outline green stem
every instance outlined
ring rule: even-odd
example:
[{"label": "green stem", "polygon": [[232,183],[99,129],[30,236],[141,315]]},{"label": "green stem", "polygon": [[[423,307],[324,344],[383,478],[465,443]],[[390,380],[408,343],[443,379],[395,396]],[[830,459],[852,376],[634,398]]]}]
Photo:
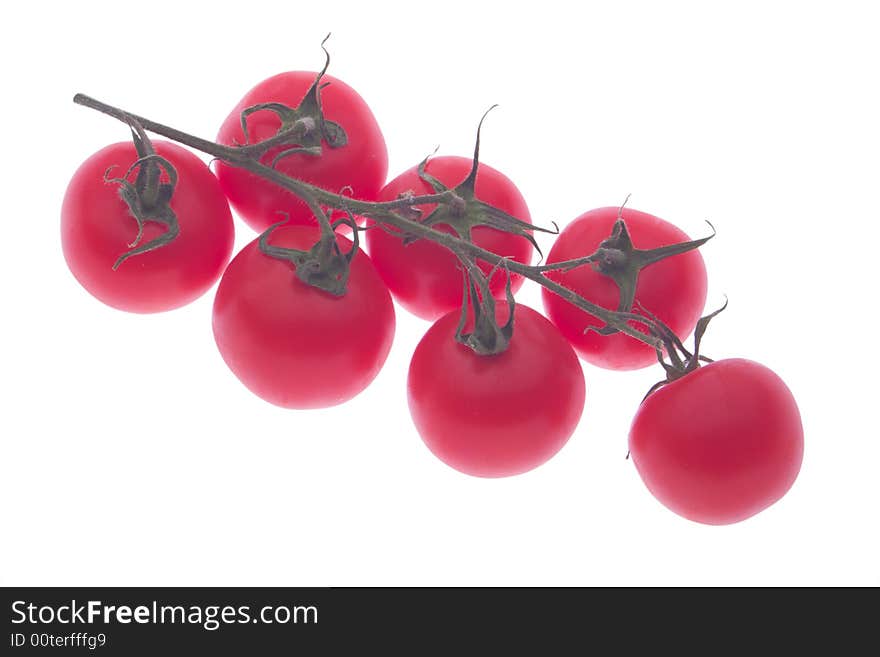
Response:
[{"label": "green stem", "polygon": [[222,145],[184,132],[104,103],[84,94],[76,94],[73,99],[75,103],[104,113],[128,124],[134,119],[145,129],[215,157],[232,166],[239,167],[268,180],[304,199],[309,204],[343,209],[393,226],[408,234],[435,242],[450,250],[460,258],[480,259],[493,266],[503,264],[511,272],[533,281],[555,293],[570,303],[639,341],[656,348],[663,345],[658,338],[644,333],[621,321],[618,313],[592,303],[566,287],[544,276],[544,271],[569,268],[590,262],[589,257],[541,266],[526,265],[504,257],[482,248],[473,243],[406,218],[393,211],[419,205],[449,203],[458,199],[452,190],[428,195],[409,197],[387,202],[367,202],[336,194],[291,177],[250,157],[238,147]]}]

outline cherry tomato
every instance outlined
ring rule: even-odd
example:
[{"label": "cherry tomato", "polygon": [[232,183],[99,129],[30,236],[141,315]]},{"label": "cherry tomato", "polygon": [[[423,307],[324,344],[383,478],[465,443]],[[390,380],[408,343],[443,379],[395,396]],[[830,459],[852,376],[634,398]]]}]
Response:
[{"label": "cherry tomato", "polygon": [[629,436],[630,453],[638,472],[651,493],[673,512],[695,521],[712,525],[735,523],[756,514],[780,499],[791,487],[799,472],[803,455],[803,430],[797,405],[790,391],[779,377],[763,365],[745,359],[727,359],[705,365],[650,394],[641,405],[633,421]]},{"label": "cherry tomato", "polygon": [[[458,312],[449,313],[433,324],[419,343],[412,358],[408,378],[409,407],[416,427],[428,448],[445,463],[464,473],[482,477],[502,477],[526,472],[545,462],[560,450],[574,431],[584,409],[585,385],[581,366],[571,346],[550,322],[531,308],[518,304],[515,308],[514,335],[507,350],[497,355],[481,356],[454,340],[459,317]],[[498,321],[507,321],[507,309],[499,304]]]},{"label": "cherry tomato", "polygon": [[[327,407],[342,403],[362,391],[378,374],[390,350],[395,328],[394,310],[390,294],[364,253],[358,250],[351,263],[347,293],[335,296],[299,281],[291,263],[268,256],[259,250],[258,240],[254,240],[235,257],[225,271],[217,291],[213,311],[213,331],[218,348],[226,363],[247,388],[263,399],[279,406],[298,409]],[[276,229],[269,237],[274,246],[307,250],[318,241],[320,231],[315,227],[288,225]],[[351,241],[337,234],[338,245],[346,253],[351,247]]]},{"label": "cherry tomato", "polygon": [[[696,249],[649,265],[640,272],[635,298],[646,310],[654,314],[683,339],[692,332],[704,308],[707,291],[707,275],[702,257]],[[605,336],[592,331],[584,332],[588,326],[602,327],[602,321],[570,304],[554,293],[544,288],[542,292],[545,309],[549,317],[569,340],[583,359],[600,367],[616,370],[633,370],[657,363],[656,352],[650,347],[621,333]],[[565,228],[556,240],[547,258],[548,264],[591,255],[610,234],[620,211],[617,207],[606,207],[589,211],[579,216]],[[617,309],[620,297],[618,287],[612,279],[586,265],[564,272],[560,271],[548,272],[547,276],[573,290],[586,299],[604,308]],[[624,207],[622,214],[634,246],[640,249],[649,249],[689,241],[688,236],[674,225],[647,213]]]},{"label": "cherry tomato", "polygon": [[[328,85],[319,92],[324,118],[341,126],[347,137],[347,144],[334,148],[323,142],[320,155],[301,153],[288,156],[278,161],[275,168],[288,175],[335,193],[345,193],[362,200],[374,200],[387,177],[387,150],[384,139],[373,113],[358,93],[344,82],[325,74],[320,83]],[[303,201],[275,184],[241,169],[219,162],[216,170],[222,187],[236,212],[254,229],[261,232],[279,220],[278,211],[289,213],[292,223],[315,224],[314,216]],[[264,80],[248,91],[223,122],[216,141],[225,145],[244,144],[245,137],[241,127],[240,114],[244,108],[273,101],[295,109],[314,83],[317,73],[294,71],[279,74]],[[281,125],[279,117],[268,109],[248,115],[247,122],[250,143],[261,142],[275,135]],[[284,147],[269,150],[260,160],[267,165]]]},{"label": "cherry tomato", "polygon": [[[234,239],[233,219],[228,204],[216,179],[202,160],[188,150],[169,142],[157,141],[153,143],[157,155],[165,158],[176,169],[178,181],[169,204],[177,219],[179,233],[173,240],[154,250],[133,255],[113,269],[119,257],[131,250],[138,235],[138,225],[125,201],[120,197],[118,184],[104,181],[105,172],[112,166],[109,177],[121,177],[139,157],[132,142],[121,142],[106,147],[91,156],[77,169],[66,191],[61,211],[61,232],[63,252],[70,270],[87,291],[107,305],[130,312],[147,313],[164,311],[185,305],[202,295],[216,282],[230,258]],[[138,244],[145,245],[164,234],[167,227],[147,221]],[[168,182],[167,172],[162,172],[162,181]],[[129,181],[136,180],[133,171]]]},{"label": "cherry tomato", "polygon": [[[462,299],[462,273],[457,258],[444,247],[426,240],[420,240],[404,245],[400,235],[377,227],[366,232],[367,248],[376,267],[397,301],[408,311],[424,319],[434,320],[460,307]],[[531,222],[529,211],[524,199],[513,183],[499,171],[481,163],[476,176],[475,192],[478,199],[522,221]],[[533,248],[527,239],[484,226],[478,226],[472,229],[472,241],[483,248],[525,264],[531,261]],[[430,158],[424,170],[451,188],[462,182],[471,170],[473,160],[454,156]],[[432,187],[418,176],[418,167],[413,167],[389,182],[379,193],[379,201],[392,201],[408,191],[420,195],[435,193]],[[503,296],[507,275],[499,269],[489,282],[493,296]],[[512,275],[511,282],[512,291],[518,290],[523,284],[522,276]],[[434,229],[448,233],[454,233],[450,227],[438,223]],[[435,205],[420,206],[423,216],[428,216]],[[487,263],[478,260],[479,266],[487,273],[493,268]]]}]

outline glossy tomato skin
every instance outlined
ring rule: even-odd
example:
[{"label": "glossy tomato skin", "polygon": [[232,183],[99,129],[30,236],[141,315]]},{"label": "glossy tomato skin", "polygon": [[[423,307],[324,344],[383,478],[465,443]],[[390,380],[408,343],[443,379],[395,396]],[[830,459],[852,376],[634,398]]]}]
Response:
[{"label": "glossy tomato skin", "polygon": [[[177,217],[180,233],[174,240],[155,250],[130,257],[114,271],[112,267],[137,236],[137,225],[126,204],[119,196],[117,184],[104,182],[105,171],[111,166],[110,177],[121,177],[138,158],[133,142],[123,142],[110,145],[92,155],[74,173],[64,196],[61,215],[61,233],[63,253],[70,270],[85,289],[102,302],[117,309],[140,313],[161,312],[182,306],[198,298],[216,282],[230,258],[234,240],[233,220],[228,204],[216,179],[202,160],[188,150],[169,142],[153,141],[157,154],[167,159],[177,170],[179,180],[170,204]],[[164,233],[166,227],[147,221],[141,243],[146,243]]]},{"label": "glossy tomato skin", "polygon": [[[462,298],[462,276],[459,262],[453,254],[440,245],[422,239],[404,246],[400,236],[376,227],[366,232],[367,248],[376,267],[397,301],[408,311],[424,319],[432,321],[460,307]],[[524,199],[511,180],[495,169],[481,163],[477,174],[475,192],[477,198],[523,221],[531,222],[529,211]],[[474,243],[497,254],[506,255],[526,265],[532,261],[533,248],[527,239],[479,225],[471,231]],[[429,159],[425,170],[450,188],[462,182],[471,170],[472,160],[463,157],[443,156]],[[395,201],[400,194],[411,191],[417,195],[432,194],[435,190],[418,176],[417,167],[413,167],[395,178],[382,189],[378,198],[382,201]],[[503,271],[497,271],[490,283],[494,297],[503,295],[506,277]],[[522,276],[512,275],[511,280],[514,293],[523,285]],[[454,232],[447,225],[436,225],[435,229],[449,233]],[[421,206],[425,217],[435,206]],[[486,273],[492,269],[487,263],[478,262]]]},{"label": "glossy tomato skin", "polygon": [[[707,291],[707,276],[703,259],[697,249],[649,265],[640,272],[636,290],[636,300],[670,327],[680,338],[685,339],[693,330],[704,309]],[[542,292],[545,309],[549,317],[569,340],[581,358],[594,365],[613,370],[630,370],[642,368],[657,363],[656,353],[652,348],[624,334],[604,336],[592,331],[584,333],[587,326],[603,326],[602,321],[570,304],[554,293],[544,288]],[[548,255],[547,262],[552,263],[582,257],[595,252],[601,242],[610,236],[619,212],[618,207],[606,207],[589,211],[579,216],[562,231]],[[603,308],[617,309],[619,301],[619,291],[613,280],[588,266],[582,266],[566,272],[550,272],[546,275]],[[650,249],[691,240],[685,233],[673,225],[655,216],[625,207],[622,213],[635,248]]]},{"label": "glossy tomato skin", "polygon": [[[213,306],[213,331],[218,348],[226,363],[247,388],[266,401],[282,407],[301,409],[329,407],[346,401],[362,391],[378,374],[390,350],[395,328],[394,310],[389,292],[364,253],[360,250],[352,260],[347,292],[339,298],[296,279],[294,265],[262,254],[255,239],[234,258],[221,279]],[[271,233],[270,243],[277,246],[307,250],[319,240],[318,228],[302,226],[284,226]],[[341,235],[337,240],[344,252],[351,248],[351,242]]]},{"label": "glossy tomato skin", "polygon": [[633,421],[629,436],[630,455],[641,477],[651,493],[670,510],[693,521],[714,525],[735,523],[754,515],[777,501],[790,489],[800,470],[804,451],[803,432],[798,406],[785,383],[772,371],[760,364],[745,359],[727,359],[708,364],[651,394],[641,405]]},{"label": "glossy tomato skin", "polygon": [[502,477],[524,473],[544,463],[562,448],[576,428],[584,407],[585,385],[581,366],[572,348],[549,321],[531,308],[517,304],[514,336],[507,350],[498,355],[481,356],[453,340],[459,318],[456,312],[449,313],[432,325],[418,345],[412,358],[408,376],[408,401],[413,420],[427,447],[445,463],[464,473],[481,477]]},{"label": "glossy tomato skin", "polygon": [[[332,148],[322,141],[322,155],[295,154],[280,160],[275,168],[290,176],[313,184],[334,193],[350,193],[354,198],[370,201],[375,199],[387,177],[388,157],[385,141],[375,117],[366,103],[356,91],[345,83],[329,75],[323,75],[322,84],[329,83],[320,93],[324,118],[337,123],[345,130],[348,141],[344,146]],[[217,167],[218,178],[233,208],[254,230],[261,232],[279,220],[279,211],[288,212],[294,224],[315,224],[314,216],[305,204],[291,193],[268,181],[244,170],[218,162]],[[218,142],[227,145],[244,144],[244,136],[240,122],[240,112],[247,107],[266,102],[277,102],[296,108],[315,80],[316,72],[294,71],[279,74],[264,80],[248,91],[223,122],[217,137]],[[250,144],[263,141],[275,135],[281,124],[276,114],[266,110],[252,113],[247,119]],[[261,160],[267,165],[282,148],[270,150]]]}]

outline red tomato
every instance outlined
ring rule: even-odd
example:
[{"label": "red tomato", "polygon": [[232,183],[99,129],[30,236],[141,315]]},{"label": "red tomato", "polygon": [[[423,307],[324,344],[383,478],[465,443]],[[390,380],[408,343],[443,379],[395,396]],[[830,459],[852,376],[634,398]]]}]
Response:
[{"label": "red tomato", "polygon": [[[446,464],[467,474],[484,477],[502,477],[526,472],[545,462],[560,450],[574,431],[584,409],[585,387],[582,369],[573,349],[550,322],[531,308],[516,304],[514,335],[507,350],[497,355],[481,356],[454,340],[459,317],[458,312],[449,313],[431,326],[415,350],[408,374],[409,407],[416,427],[429,449]],[[499,303],[498,321],[507,321],[507,307]]]},{"label": "red tomato", "polygon": [[[401,238],[380,228],[374,228],[366,232],[367,249],[377,269],[398,303],[415,315],[432,321],[460,307],[462,299],[462,278],[461,267],[456,257],[444,247],[426,240],[419,240],[404,246]],[[477,172],[475,192],[478,199],[522,221],[531,222],[528,208],[520,192],[506,176],[485,164],[480,164]],[[476,226],[472,232],[473,242],[483,248],[525,264],[531,263],[533,248],[527,239],[483,226]],[[443,156],[429,159],[425,170],[451,189],[462,182],[471,170],[473,160],[461,157]],[[390,182],[379,193],[379,201],[392,201],[408,190],[420,195],[435,193],[433,188],[418,176],[418,167],[412,167]],[[499,269],[489,282],[493,296],[503,296],[507,275]],[[522,276],[512,275],[512,291],[518,290],[523,284]],[[429,215],[435,205],[421,206],[423,218]],[[434,225],[436,230],[454,233],[447,225]],[[480,260],[478,265],[488,273],[493,267]]]},{"label": "red tomato", "polygon": [[[329,84],[319,92],[324,118],[340,125],[346,133],[348,143],[335,149],[323,141],[321,155],[296,154],[280,159],[275,168],[290,176],[335,193],[350,192],[354,198],[374,201],[387,176],[387,148],[376,119],[363,99],[346,83],[324,74],[320,84]],[[304,202],[275,184],[241,169],[219,162],[217,168],[218,178],[234,209],[251,227],[260,232],[279,220],[278,211],[288,212],[293,223],[315,224],[314,216]],[[249,106],[274,101],[295,109],[314,83],[317,73],[295,71],[278,74],[259,83],[245,95],[228,116],[219,130],[217,141],[226,145],[243,144],[245,140],[240,121],[240,112]],[[261,142],[275,135],[281,125],[279,117],[271,111],[263,110],[251,114],[247,119],[250,143]],[[284,147],[272,149],[260,159],[267,165]]]},{"label": "red tomato", "polygon": [[[179,180],[169,204],[178,220],[179,234],[172,241],[154,250],[132,256],[113,269],[114,264],[121,255],[129,251],[138,233],[137,223],[119,194],[119,185],[104,181],[105,170],[113,166],[110,177],[121,177],[138,158],[133,142],[121,142],[106,147],[88,158],[76,171],[67,189],[62,205],[61,224],[62,247],[67,264],[78,281],[94,296],[110,306],[131,312],[148,313],[168,310],[187,304],[202,295],[218,279],[230,257],[234,239],[234,228],[230,209],[216,179],[202,160],[188,150],[169,142],[154,141],[155,152],[169,161],[177,171]],[[165,226],[147,221],[139,244],[146,244],[166,232]],[[128,179],[134,182],[134,172]]]},{"label": "red tomato", "polygon": [[[696,249],[649,265],[641,271],[636,288],[636,300],[648,311],[654,314],[683,339],[692,332],[704,308],[707,291],[707,275],[702,257]],[[617,370],[639,369],[657,362],[656,352],[650,347],[621,333],[604,336],[592,331],[585,333],[587,326],[603,327],[604,322],[577,308],[545,288],[542,292],[545,309],[549,317],[569,340],[583,359],[600,367]],[[591,255],[611,233],[619,212],[618,207],[606,207],[585,212],[568,225],[557,238],[547,258],[548,264]],[[564,272],[548,272],[547,276],[573,290],[586,299],[600,306],[614,310],[618,307],[619,289],[612,279],[586,265]],[[645,250],[691,240],[685,233],[673,225],[652,215],[624,207],[622,214],[634,246]]]},{"label": "red tomato", "polygon": [[[292,264],[266,255],[259,250],[258,240],[254,240],[234,258],[221,279],[213,309],[213,327],[216,343],[226,363],[247,388],[263,399],[279,406],[298,409],[327,407],[342,403],[360,392],[375,378],[388,355],[394,334],[395,318],[390,294],[363,252],[359,250],[352,260],[347,293],[338,297],[303,283],[297,278]],[[287,225],[274,230],[269,240],[272,245],[307,250],[319,240],[317,227]],[[343,236],[337,236],[338,244],[345,253],[351,248],[351,242]]]},{"label": "red tomato", "polygon": [[638,472],[652,494],[673,512],[695,521],[712,525],[735,523],[756,514],[780,499],[790,488],[798,475],[803,455],[803,430],[797,405],[790,391],[776,374],[760,364],[742,359],[727,359],[708,364],[655,391],[642,403],[633,421],[629,437],[630,453]]}]

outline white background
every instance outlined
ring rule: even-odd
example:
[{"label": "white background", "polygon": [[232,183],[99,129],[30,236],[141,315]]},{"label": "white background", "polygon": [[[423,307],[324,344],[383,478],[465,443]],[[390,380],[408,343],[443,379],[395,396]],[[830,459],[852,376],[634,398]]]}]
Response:
[{"label": "white background", "polygon": [[[2,402],[0,450],[0,585],[733,585],[880,584],[878,488],[876,259],[878,158],[877,37],[870,3],[740,2],[723,11],[714,3],[409,3],[379,8],[376,3],[153,2],[136,3],[14,3],[4,16],[2,127]],[[294,412],[272,407],[248,393],[225,367],[213,343],[210,324],[212,293],[174,313],[143,317],[112,311],[84,293],[66,269],[59,246],[59,208],[67,179],[84,158],[107,143],[128,138],[124,125],[70,102],[77,90],[202,136],[213,137],[223,117],[252,84],[278,71],[321,67],[320,41],[331,30],[332,73],[357,88],[375,111],[389,146],[391,176],[412,165],[438,145],[442,154],[469,154],[478,118],[490,104],[499,103],[484,127],[483,158],[518,183],[538,224],[565,223],[591,207],[617,204],[632,192],[631,206],[667,218],[697,237],[711,218],[719,234],[705,249],[712,308],[729,295],[730,308],[714,322],[704,347],[713,357],[744,356],[763,362],[784,377],[800,403],[807,449],[800,478],[782,502],[746,522],[726,527],[705,527],[674,516],[652,499],[625,457],[628,422],[659,369],[620,374],[585,366],[588,400],[581,426],[558,456],[532,473],[499,481],[462,476],[433,458],[414,431],[406,408],[405,380],[409,357],[427,324],[398,311],[397,337],[387,364],[373,385],[351,403],[328,411]],[[525,287],[519,300],[539,306],[538,290]],[[237,247],[254,236],[239,222]]]}]

